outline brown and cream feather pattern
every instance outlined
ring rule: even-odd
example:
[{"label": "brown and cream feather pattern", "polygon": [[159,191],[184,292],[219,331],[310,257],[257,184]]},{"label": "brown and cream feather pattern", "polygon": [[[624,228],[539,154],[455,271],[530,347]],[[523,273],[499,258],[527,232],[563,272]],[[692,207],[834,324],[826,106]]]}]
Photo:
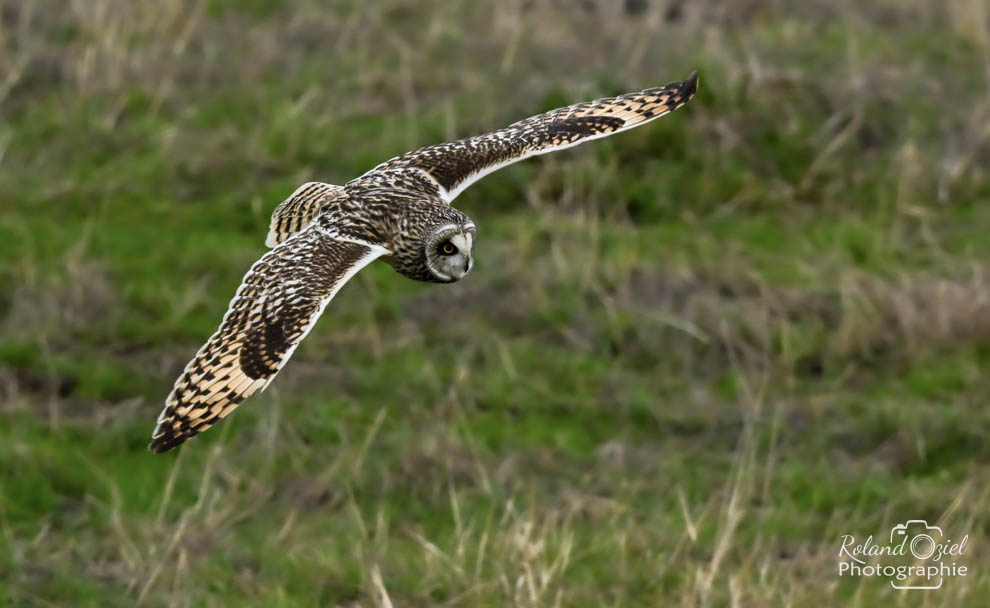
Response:
[{"label": "brown and cream feather pattern", "polygon": [[274,210],[266,244],[273,248],[251,267],[231,302],[218,329],[187,364],[167,398],[149,447],[156,452],[167,451],[216,423],[249,396],[263,389],[278,373],[342,285],[363,267],[380,257],[402,275],[415,280],[446,283],[458,280],[470,272],[476,227],[473,221],[449,204],[459,192],[484,175],[513,162],[619,132],[649,122],[686,104],[696,93],[697,76],[693,73],[687,80],[626,95],[577,104],[541,114],[487,134],[415,150],[388,161],[341,187],[312,181],[300,187]]},{"label": "brown and cream feather pattern", "polygon": [[337,240],[316,227],[311,227],[266,254],[252,266],[232,300],[219,328],[188,364],[174,385],[154,431],[150,449],[157,452],[166,451],[225,417],[242,401],[268,384],[279,371],[335,293],[353,274],[388,251],[379,246]]},{"label": "brown and cream feather pattern", "polygon": [[493,132],[452,142],[421,148],[384,162],[369,173],[402,168],[419,169],[433,180],[441,190],[441,196],[449,202],[468,186],[487,174],[507,165],[532,156],[551,152],[626,130],[656,119],[682,106],[692,99],[697,89],[698,78],[695,72],[688,79],[634,93],[575,104],[534,116]]},{"label": "brown and cream feather pattern", "polygon": [[281,204],[276,208],[272,215],[269,232],[266,241],[266,246],[274,247],[307,226],[321,213],[323,208],[331,204],[339,197],[346,196],[343,187],[317,182],[309,182],[301,186]]}]

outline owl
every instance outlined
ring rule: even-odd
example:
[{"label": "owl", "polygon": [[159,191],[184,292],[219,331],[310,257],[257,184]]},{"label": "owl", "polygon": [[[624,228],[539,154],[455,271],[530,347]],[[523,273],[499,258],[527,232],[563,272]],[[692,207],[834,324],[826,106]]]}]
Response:
[{"label": "owl", "polygon": [[699,78],[695,72],[688,79],[634,93],[576,104],[540,114],[487,134],[418,149],[387,161],[341,186],[313,182],[302,185],[274,210],[266,243],[270,249],[247,272],[219,326],[183,370],[167,398],[148,448],[156,453],[170,450],[224,418],[248,397],[268,386],[339,290],[357,272],[379,258],[409,279],[437,283],[455,283],[470,272],[474,261],[475,222],[450,205],[456,196],[476,180],[511,163],[624,131],[660,117],[686,104],[695,94]]}]

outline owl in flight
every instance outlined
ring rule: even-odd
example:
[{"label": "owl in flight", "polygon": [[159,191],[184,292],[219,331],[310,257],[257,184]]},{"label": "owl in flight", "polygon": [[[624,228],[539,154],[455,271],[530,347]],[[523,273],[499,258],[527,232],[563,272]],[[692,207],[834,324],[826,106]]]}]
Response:
[{"label": "owl in flight", "polygon": [[686,104],[695,95],[698,79],[695,72],[687,80],[624,95],[576,104],[532,117],[487,134],[421,148],[385,162],[343,186],[313,182],[302,185],[273,212],[266,244],[270,249],[247,272],[217,330],[192,358],[176,382],[157,421],[149,449],[155,452],[168,451],[227,416],[240,402],[270,384],[340,288],[357,272],[379,257],[404,276],[426,282],[451,283],[462,279],[473,266],[474,222],[450,204],[455,197],[476,180],[511,163],[624,131],[660,117]]}]

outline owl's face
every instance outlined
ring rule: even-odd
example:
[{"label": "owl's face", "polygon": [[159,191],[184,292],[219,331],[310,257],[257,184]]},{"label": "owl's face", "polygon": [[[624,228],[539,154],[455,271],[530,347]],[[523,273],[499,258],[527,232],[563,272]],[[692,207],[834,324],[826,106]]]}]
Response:
[{"label": "owl's face", "polygon": [[425,241],[425,263],[433,281],[445,283],[454,282],[460,279],[468,273],[473,265],[473,245],[476,229],[473,222],[468,221],[456,224],[448,224],[437,227]]},{"label": "owl's face", "polygon": [[461,212],[438,200],[414,200],[409,203],[400,219],[399,225],[390,245],[392,255],[381,258],[402,275],[420,281],[439,283],[449,283],[457,281],[467,274],[473,264],[473,247],[476,230],[474,222]]}]

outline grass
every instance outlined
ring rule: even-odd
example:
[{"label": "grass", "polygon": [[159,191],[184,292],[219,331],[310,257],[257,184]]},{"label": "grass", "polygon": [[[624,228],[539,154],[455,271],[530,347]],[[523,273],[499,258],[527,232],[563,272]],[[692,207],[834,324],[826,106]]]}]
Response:
[{"label": "grass", "polygon": [[[0,451],[0,595],[13,605],[675,606],[979,606],[990,588],[989,509],[990,240],[986,6],[976,0],[772,3],[658,2],[359,3],[103,0],[82,3],[0,0]],[[547,108],[681,79],[696,68],[702,85],[692,104],[649,127],[507,168],[464,192],[457,204],[480,225],[476,268],[462,283],[442,287],[414,284],[375,264],[346,286],[271,389],[177,452],[157,457],[144,449],[164,397],[181,367],[215,327],[245,269],[261,254],[270,210],[305,179],[342,182],[407,149],[498,127]],[[931,592],[894,591],[885,581],[836,576],[841,535],[884,537],[896,523],[922,517],[956,538],[969,533],[968,575]]]}]

